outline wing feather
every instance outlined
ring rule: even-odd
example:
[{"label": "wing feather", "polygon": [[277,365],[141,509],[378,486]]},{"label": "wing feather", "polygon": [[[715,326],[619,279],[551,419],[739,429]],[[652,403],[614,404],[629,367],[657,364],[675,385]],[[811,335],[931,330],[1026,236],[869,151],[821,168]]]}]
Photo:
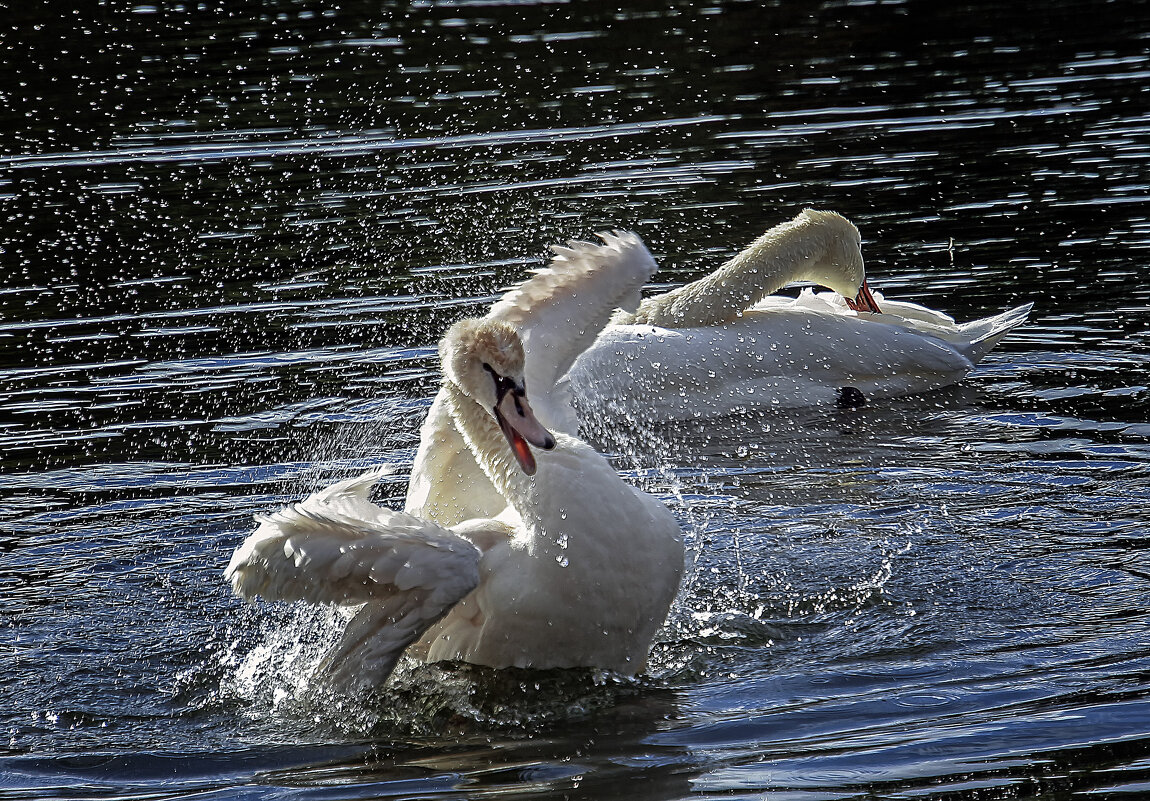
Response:
[{"label": "wing feather", "polygon": [[270,515],[258,517],[259,526],[235,552],[224,574],[237,594],[248,599],[258,596],[271,600],[363,605],[346,630],[342,642],[324,662],[330,674],[349,681],[378,683],[386,677],[404,649],[478,585],[480,551],[470,541],[435,523],[372,504],[366,496],[381,473],[374,471],[334,485]]},{"label": "wing feather", "polygon": [[235,552],[224,575],[238,595],[249,598],[259,595],[272,600],[302,600],[345,604],[364,603],[419,588],[459,600],[478,582],[479,551],[471,542],[432,522],[371,504],[365,494],[379,474],[375,472],[333,485],[275,513],[257,518],[259,527]]},{"label": "wing feather", "polygon": [[597,234],[603,244],[579,241],[552,247],[553,257],[549,265],[506,294],[492,308],[488,316],[504,320],[520,328],[528,358],[528,390],[551,391],[577,358],[595,339],[617,309],[635,310],[641,299],[641,289],[657,269],[656,263],[639,236],[631,232],[616,231]]}]

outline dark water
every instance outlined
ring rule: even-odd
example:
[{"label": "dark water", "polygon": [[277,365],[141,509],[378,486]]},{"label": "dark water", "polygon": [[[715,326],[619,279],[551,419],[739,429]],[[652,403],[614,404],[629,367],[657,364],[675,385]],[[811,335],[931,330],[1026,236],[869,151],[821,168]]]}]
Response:
[{"label": "dark water", "polygon": [[[781,798],[1138,798],[1150,795],[1150,421],[1150,8],[1144,3],[733,2],[639,6],[557,2],[109,3],[90,8],[10,4],[0,23],[0,261],[0,798]],[[874,286],[969,319],[1033,299],[1033,317],[958,388],[849,412],[819,410],[647,434],[617,464],[671,506],[689,534],[695,566],[643,681],[584,674],[497,674],[450,665],[406,672],[376,699],[311,698],[305,674],[337,627],[326,611],[240,604],[223,586],[220,571],[258,513],[371,463],[397,464],[387,498],[398,503],[435,380],[434,343],[448,322],[478,310],[542,259],[549,243],[611,227],[636,229],[661,260],[665,285],[698,275],[804,205],[838,210],[859,224]]]}]

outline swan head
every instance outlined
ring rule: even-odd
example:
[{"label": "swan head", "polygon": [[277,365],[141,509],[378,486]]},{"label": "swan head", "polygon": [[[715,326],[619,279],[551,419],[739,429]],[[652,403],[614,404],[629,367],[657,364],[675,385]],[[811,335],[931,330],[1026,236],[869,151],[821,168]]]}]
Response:
[{"label": "swan head", "polygon": [[793,221],[801,227],[809,227],[821,241],[820,256],[813,268],[811,279],[845,297],[854,298],[865,280],[865,266],[861,248],[861,235],[856,226],[844,217],[834,212],[810,209],[806,209]]},{"label": "swan head", "polygon": [[498,319],[464,319],[451,327],[440,343],[439,351],[445,377],[495,418],[522,470],[529,475],[535,474],[536,463],[530,446],[548,450],[555,447],[555,438],[537,420],[528,402],[524,375],[525,367],[525,353],[518,331],[511,325]]},{"label": "swan head", "polygon": [[829,211],[806,209],[794,220],[800,225],[811,225],[823,242],[822,255],[813,268],[811,280],[834,291],[846,299],[853,310],[879,313],[879,309],[866,283],[865,264],[861,247],[861,235],[856,226],[840,214]]}]

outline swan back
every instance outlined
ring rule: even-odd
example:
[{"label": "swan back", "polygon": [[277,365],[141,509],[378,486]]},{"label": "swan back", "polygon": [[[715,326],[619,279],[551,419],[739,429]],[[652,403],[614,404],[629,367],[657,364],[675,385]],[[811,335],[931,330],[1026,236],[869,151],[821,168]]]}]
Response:
[{"label": "swan back", "polygon": [[1030,303],[985,319],[958,324],[949,316],[913,303],[880,298],[884,313],[859,315],[849,309],[841,296],[830,292],[814,293],[807,289],[797,298],[768,297],[733,322],[718,326],[674,329],[649,326],[611,326],[577,362],[571,372],[576,407],[600,435],[612,433],[589,414],[606,408],[629,420],[650,423],[716,417],[747,409],[774,409],[838,403],[842,387],[854,387],[868,399],[917,393],[952,384],[966,376],[994,345],[1025,320],[1032,307]]}]

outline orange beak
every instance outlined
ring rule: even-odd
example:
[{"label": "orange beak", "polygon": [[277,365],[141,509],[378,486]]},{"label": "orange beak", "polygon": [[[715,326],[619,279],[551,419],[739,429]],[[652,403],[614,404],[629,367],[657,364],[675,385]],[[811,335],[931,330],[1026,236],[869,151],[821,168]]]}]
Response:
[{"label": "orange beak", "polygon": [[505,389],[492,411],[520,466],[527,475],[533,475],[536,471],[536,462],[530,446],[549,450],[555,447],[555,440],[551,433],[539,423],[529,405],[523,389]]},{"label": "orange beak", "polygon": [[877,314],[882,313],[870,290],[865,278],[862,284],[855,299],[847,299],[846,302],[849,308],[857,313],[862,312],[867,312]]}]

